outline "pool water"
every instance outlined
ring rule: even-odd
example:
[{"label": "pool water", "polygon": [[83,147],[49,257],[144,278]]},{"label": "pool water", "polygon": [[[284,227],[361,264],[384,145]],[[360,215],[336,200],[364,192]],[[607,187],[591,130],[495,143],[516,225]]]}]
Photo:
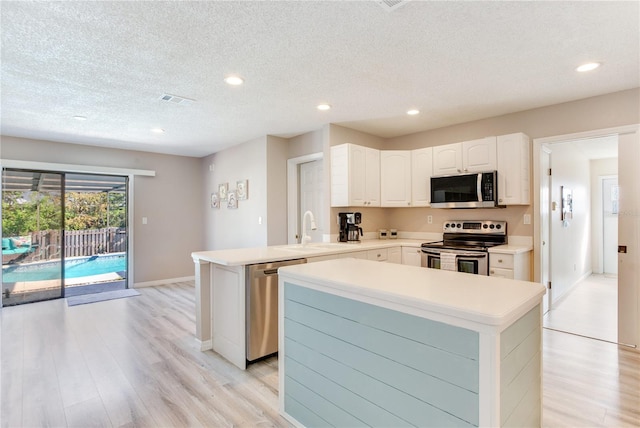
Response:
[{"label": "pool water", "polygon": [[[113,272],[120,272],[126,270],[126,257],[124,254],[65,259],[65,278],[75,278],[96,275]],[[2,276],[2,282],[6,283],[13,282],[39,281],[60,279],[61,276],[60,261],[46,262],[3,267]]]}]

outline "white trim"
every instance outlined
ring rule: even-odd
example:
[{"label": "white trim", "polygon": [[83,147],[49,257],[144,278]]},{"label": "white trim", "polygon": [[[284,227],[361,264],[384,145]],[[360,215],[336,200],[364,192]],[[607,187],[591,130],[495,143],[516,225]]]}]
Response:
[{"label": "white trim", "polygon": [[211,339],[204,341],[202,341],[196,338],[196,342],[199,346],[201,352],[207,351],[208,350],[212,350],[213,347]]},{"label": "white trim", "polygon": [[162,285],[166,285],[178,282],[182,282],[195,281],[195,276],[189,276],[187,277],[182,277],[159,280],[142,282],[138,282],[134,284],[134,288],[140,288],[156,286]]},{"label": "white trim", "polygon": [[323,153],[321,152],[305,155],[287,160],[287,211],[288,215],[287,238],[287,244],[293,244],[297,243],[296,236],[298,228],[298,186],[299,180],[298,165],[305,163],[323,159]]},{"label": "white trim", "polygon": [[147,170],[109,167],[85,165],[65,164],[18,160],[4,159],[0,159],[0,163],[3,168],[8,168],[51,171],[62,172],[99,174],[129,176],[135,175],[142,176],[156,176],[155,170]]}]

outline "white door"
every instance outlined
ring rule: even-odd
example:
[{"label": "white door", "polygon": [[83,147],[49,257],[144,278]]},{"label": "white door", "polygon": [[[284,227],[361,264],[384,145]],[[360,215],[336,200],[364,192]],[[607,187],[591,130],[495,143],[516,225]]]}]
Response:
[{"label": "white door", "polygon": [[323,219],[323,211],[322,206],[324,190],[323,171],[323,160],[314,160],[316,161],[300,164],[300,174],[299,172],[300,183],[299,187],[300,191],[298,221],[299,228],[298,237],[299,242],[302,235],[303,214],[308,210],[312,212],[314,216],[317,229],[311,231],[309,223],[307,226],[307,233],[311,238],[311,242],[322,242],[323,230],[322,231]]},{"label": "white door", "polygon": [[437,176],[442,175],[457,174],[461,172],[462,168],[462,143],[456,143],[454,144],[442,145],[433,147],[433,175]]},{"label": "white door", "polygon": [[411,205],[411,152],[403,150],[383,150],[380,155],[381,173],[381,206],[386,207],[406,207]]},{"label": "white door", "polygon": [[607,178],[602,180],[603,186],[603,271],[606,274],[617,275],[618,269],[618,216],[619,190],[617,177],[613,178]]},{"label": "white door", "polygon": [[543,298],[543,314],[549,310],[552,289],[549,289],[550,273],[551,269],[550,262],[550,196],[551,188],[550,159],[551,153],[548,148],[543,147],[541,152],[540,175],[540,222],[542,243],[541,248],[541,282],[547,289],[547,293]]}]

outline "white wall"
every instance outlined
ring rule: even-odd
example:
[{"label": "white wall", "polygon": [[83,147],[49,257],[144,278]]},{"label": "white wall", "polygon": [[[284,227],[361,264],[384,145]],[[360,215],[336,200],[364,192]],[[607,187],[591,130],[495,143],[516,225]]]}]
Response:
[{"label": "white wall", "polygon": [[[591,272],[591,189],[589,168],[590,162],[580,149],[570,143],[560,143],[552,145],[551,164],[552,172],[551,185],[551,201],[556,203],[556,209],[551,212],[551,279],[553,286],[552,296],[554,301],[561,297],[582,278]],[[573,191],[573,217],[567,224],[561,220],[561,185]]]},{"label": "white wall", "polygon": [[[203,250],[212,250],[236,248],[267,246],[267,172],[267,137],[262,137],[227,149],[202,159],[202,168],[204,179],[204,225],[201,229],[204,233],[205,241]],[[229,209],[223,200],[219,209],[213,209],[210,205],[210,194],[218,190],[218,185],[222,183],[228,183],[230,189],[235,188],[236,180],[248,179],[248,199],[244,201],[238,201],[238,209]],[[258,217],[262,217],[262,225],[258,221]]]},{"label": "white wall", "polygon": [[[7,159],[40,162],[136,169],[156,170],[156,177],[135,177],[133,182],[134,194],[134,223],[131,227],[133,232],[134,250],[134,283],[149,282],[193,276],[194,268],[190,253],[203,247],[203,237],[199,227],[202,222],[202,211],[200,207],[202,181],[199,174],[200,160],[196,158],[88,146],[2,136],[2,158]],[[141,217],[148,217],[148,224],[142,226]]]},{"label": "white wall", "polygon": [[[265,136],[219,152],[202,159],[200,168],[203,182],[203,193],[201,209],[204,213],[203,230],[205,241],[203,250],[213,250],[237,248],[260,247],[269,245],[286,244],[287,219],[286,212],[286,162],[288,151],[288,141],[277,137]],[[248,200],[238,201],[238,209],[229,209],[224,201],[218,209],[211,208],[210,195],[217,190],[219,184],[227,182],[230,189],[235,189],[237,180],[248,179]]]},{"label": "white wall", "polygon": [[592,273],[603,273],[603,232],[602,181],[602,177],[611,176],[617,176],[618,172],[618,158],[610,158],[608,159],[598,159],[590,161],[591,189],[591,234],[592,238],[591,242],[592,246]]}]

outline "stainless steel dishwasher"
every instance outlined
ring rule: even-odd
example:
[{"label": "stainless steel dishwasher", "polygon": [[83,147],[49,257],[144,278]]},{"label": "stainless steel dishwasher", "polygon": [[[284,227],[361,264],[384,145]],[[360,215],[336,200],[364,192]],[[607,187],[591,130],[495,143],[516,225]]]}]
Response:
[{"label": "stainless steel dishwasher", "polygon": [[246,360],[252,361],[278,352],[278,277],[277,272],[280,267],[306,263],[306,258],[285,261],[251,265],[246,266],[245,278],[246,279]]}]

